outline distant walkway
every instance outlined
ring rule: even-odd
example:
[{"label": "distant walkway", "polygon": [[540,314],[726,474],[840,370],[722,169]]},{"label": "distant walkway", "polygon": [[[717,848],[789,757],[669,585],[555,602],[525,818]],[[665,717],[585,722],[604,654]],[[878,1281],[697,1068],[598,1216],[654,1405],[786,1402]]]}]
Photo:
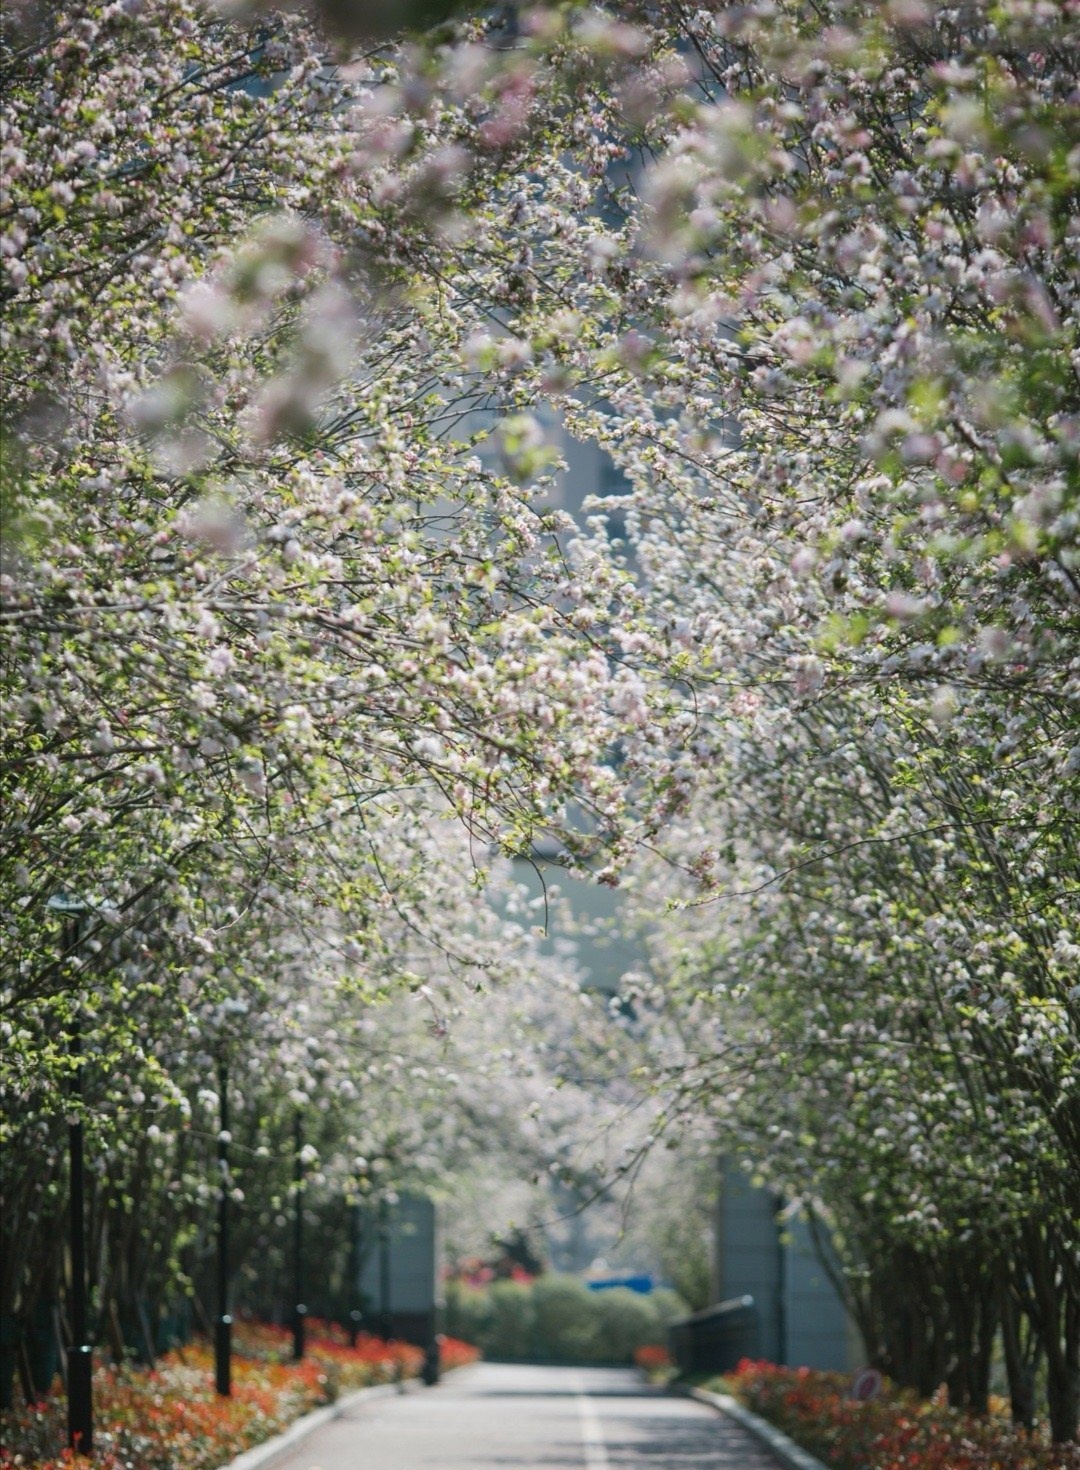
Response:
[{"label": "distant walkway", "polygon": [[777,1464],[744,1429],[694,1401],[673,1398],[645,1385],[629,1370],[579,1369],[481,1364],[454,1374],[438,1387],[362,1404],[314,1433],[299,1448],[273,1462],[273,1470],[647,1470],[777,1470]]}]

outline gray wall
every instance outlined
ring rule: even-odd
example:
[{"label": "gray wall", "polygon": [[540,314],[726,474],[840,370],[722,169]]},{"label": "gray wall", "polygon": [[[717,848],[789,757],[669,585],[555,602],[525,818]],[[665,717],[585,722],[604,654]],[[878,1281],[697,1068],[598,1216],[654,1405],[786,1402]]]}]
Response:
[{"label": "gray wall", "polygon": [[[434,1203],[425,1196],[403,1195],[390,1205],[385,1215],[388,1229],[388,1301],[384,1301],[380,1239],[380,1207],[375,1203],[364,1212],[359,1280],[361,1299],[365,1305],[365,1328],[381,1331],[385,1324],[392,1336],[425,1345],[434,1333],[436,1311],[441,1302],[439,1227]],[[384,1324],[384,1312],[388,1312],[388,1321]]]},{"label": "gray wall", "polygon": [[841,1300],[816,1253],[808,1224],[797,1218],[777,1221],[778,1198],[769,1190],[755,1187],[734,1161],[726,1159],[721,1162],[721,1186],[717,1219],[715,1301],[723,1301],[747,1295],[753,1296],[759,1315],[761,1353],[770,1361],[796,1366],[845,1371],[859,1365],[858,1343]]}]

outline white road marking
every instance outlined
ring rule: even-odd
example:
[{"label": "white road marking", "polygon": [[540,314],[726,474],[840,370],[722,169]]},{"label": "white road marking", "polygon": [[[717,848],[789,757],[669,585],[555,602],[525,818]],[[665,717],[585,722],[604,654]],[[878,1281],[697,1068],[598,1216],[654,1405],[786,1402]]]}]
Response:
[{"label": "white road marking", "polygon": [[577,1394],[577,1401],[579,1409],[586,1470],[610,1470],[610,1463],[605,1446],[601,1424],[593,1404],[585,1393],[579,1390]]}]

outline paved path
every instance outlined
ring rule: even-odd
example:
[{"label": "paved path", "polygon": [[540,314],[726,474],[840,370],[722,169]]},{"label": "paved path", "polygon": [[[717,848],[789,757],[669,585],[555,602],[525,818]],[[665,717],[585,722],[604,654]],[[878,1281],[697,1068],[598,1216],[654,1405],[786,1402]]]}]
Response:
[{"label": "paved path", "polygon": [[776,1462],[744,1429],[697,1402],[667,1396],[646,1386],[629,1370],[549,1368],[482,1364],[455,1373],[437,1387],[364,1403],[312,1434],[301,1446],[273,1463],[273,1470],[777,1470]]}]

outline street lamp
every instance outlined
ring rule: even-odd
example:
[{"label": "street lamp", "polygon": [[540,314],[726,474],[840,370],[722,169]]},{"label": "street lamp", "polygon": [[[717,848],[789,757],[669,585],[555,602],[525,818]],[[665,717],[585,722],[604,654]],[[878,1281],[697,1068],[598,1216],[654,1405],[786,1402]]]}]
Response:
[{"label": "street lamp", "polygon": [[379,1202],[379,1222],[378,1237],[379,1249],[380,1307],[380,1321],[381,1335],[385,1341],[389,1341],[392,1334],[392,1320],[390,1294],[390,1204],[388,1196],[384,1192]]},{"label": "street lamp", "polygon": [[[70,1249],[72,1273],[72,1312],[73,1342],[67,1347],[68,1443],[77,1452],[88,1454],[92,1451],[93,1433],[92,1393],[92,1347],[88,1344],[85,1218],[85,1184],[83,1147],[81,1042],[77,1002],[69,1026],[69,1049],[74,1065],[70,1086],[70,1095],[75,1105],[69,1125],[70,1195]],[[76,955],[81,945],[85,916],[92,906],[76,896],[61,891],[48,898],[47,908],[63,919],[63,955]]]},{"label": "street lamp", "polygon": [[293,1359],[299,1361],[304,1357],[305,1345],[305,1320],[308,1310],[304,1300],[303,1222],[304,1200],[304,1172],[302,1115],[298,1107],[294,1116],[294,1176],[295,1198],[294,1229],[294,1299],[295,1303],[293,1321]]},{"label": "street lamp", "polygon": [[[355,1301],[359,1290],[362,1262],[361,1245],[361,1235],[363,1220],[363,1208],[358,1187],[350,1208],[350,1236],[347,1272],[347,1294],[349,1299]],[[348,1312],[349,1346],[354,1349],[363,1316],[358,1306],[354,1305]]]},{"label": "street lamp", "polygon": [[228,1154],[229,1130],[228,1089],[228,1069],[224,1058],[219,1061],[219,1111],[218,1164],[220,1176],[218,1202],[217,1241],[217,1319],[215,1325],[215,1384],[217,1395],[225,1397],[231,1396],[231,1335],[232,1319],[229,1313],[229,1189],[230,1183]]}]

